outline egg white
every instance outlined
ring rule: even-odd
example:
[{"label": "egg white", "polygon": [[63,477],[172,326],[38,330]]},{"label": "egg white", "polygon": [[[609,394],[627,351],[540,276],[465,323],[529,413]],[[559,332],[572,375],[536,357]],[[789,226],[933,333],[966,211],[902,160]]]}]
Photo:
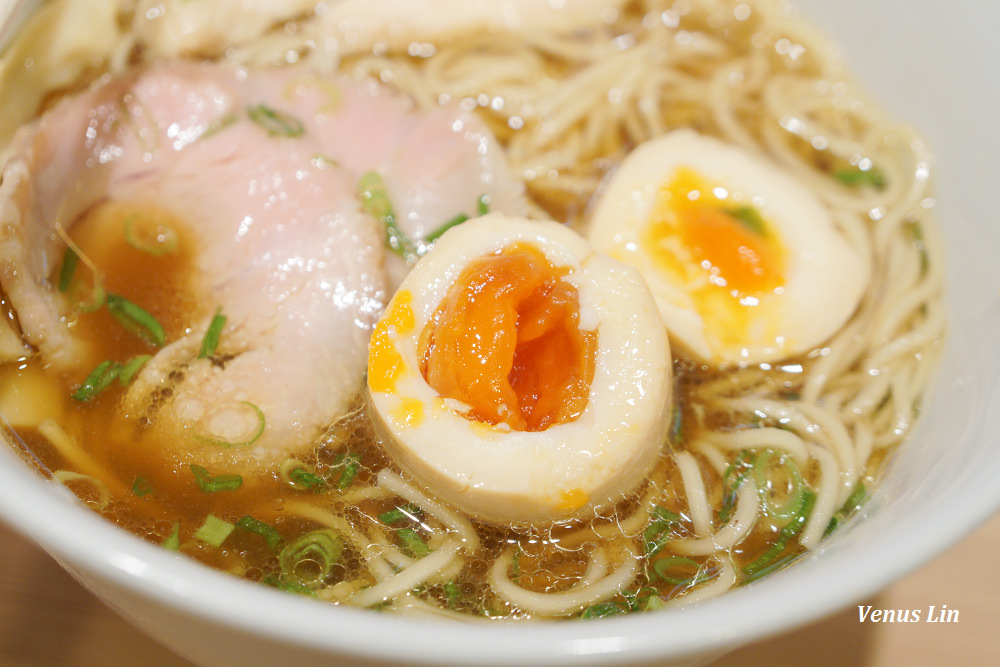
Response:
[{"label": "egg white", "polygon": [[[660,453],[670,413],[671,363],[668,340],[653,299],[635,270],[594,251],[586,240],[563,225],[491,214],[449,230],[407,276],[384,313],[382,325],[394,349],[386,350],[384,341],[371,345],[368,388],[369,400],[381,429],[385,448],[399,465],[442,499],[485,521],[543,523],[588,515],[619,500],[642,480]],[[597,332],[595,368],[586,407],[577,419],[532,432],[512,430],[506,423],[491,425],[466,418],[467,405],[442,397],[422,377],[418,352],[420,335],[455,280],[470,263],[518,242],[533,245],[554,265],[568,271],[564,278],[578,289],[581,330]],[[377,377],[384,369],[387,354],[396,375],[389,387]]]},{"label": "egg white", "polygon": [[[861,251],[851,246],[836,226],[830,211],[795,178],[764,158],[736,146],[683,129],[655,138],[638,147],[623,161],[600,195],[589,224],[588,237],[596,248],[637,268],[648,283],[673,341],[697,358],[716,364],[771,362],[811,350],[835,333],[853,313],[868,283],[869,263]],[[742,326],[721,328],[692,295],[689,284],[676,280],[656,262],[643,238],[661,189],[682,167],[691,170],[720,191],[729,203],[755,207],[785,249],[784,283],[762,294],[733,294],[731,306]]]}]

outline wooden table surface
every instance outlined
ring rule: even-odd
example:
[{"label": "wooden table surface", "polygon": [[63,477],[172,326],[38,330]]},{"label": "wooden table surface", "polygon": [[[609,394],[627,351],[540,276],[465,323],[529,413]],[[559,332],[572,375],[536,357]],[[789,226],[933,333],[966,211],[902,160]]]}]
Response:
[{"label": "wooden table surface", "polygon": [[[727,667],[788,667],[806,665],[817,667],[848,665],[854,667],[995,665],[1000,654],[1000,572],[995,565],[1000,555],[1000,515],[996,516],[952,549],[867,602],[877,609],[924,609],[931,605],[960,611],[957,623],[859,623],[856,607],[790,633],[740,649],[718,663]],[[133,629],[66,574],[49,556],[0,525],[0,667],[119,667],[140,664],[144,667],[193,667]]]}]

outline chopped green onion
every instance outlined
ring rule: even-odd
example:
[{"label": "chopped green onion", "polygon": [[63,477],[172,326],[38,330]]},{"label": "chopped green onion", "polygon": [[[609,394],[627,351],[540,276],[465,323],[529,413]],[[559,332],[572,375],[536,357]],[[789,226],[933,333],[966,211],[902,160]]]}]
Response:
[{"label": "chopped green onion", "polygon": [[930,259],[927,246],[921,225],[915,222],[907,225],[913,240],[914,246],[918,249],[920,258],[921,268],[921,276],[927,275],[930,265]]},{"label": "chopped green onion", "polygon": [[219,547],[229,536],[235,528],[234,524],[209,514],[202,525],[194,534],[195,538],[212,546]]},{"label": "chopped green onion", "polygon": [[255,412],[258,423],[257,427],[254,432],[247,440],[240,442],[234,442],[215,437],[205,436],[196,436],[199,441],[212,444],[227,448],[232,447],[242,447],[251,445],[259,439],[265,430],[266,424],[265,416],[262,410],[256,405],[248,401],[241,401],[240,404],[250,408]]},{"label": "chopped green onion", "polygon": [[321,491],[327,484],[326,480],[312,469],[302,462],[293,458],[289,458],[284,461],[279,469],[279,475],[283,481],[300,490],[306,490]]},{"label": "chopped green onion", "polygon": [[360,459],[358,454],[340,454],[335,460],[333,468],[342,470],[336,486],[337,490],[344,490],[351,484],[357,475],[360,469]]},{"label": "chopped green onion", "polygon": [[[801,507],[804,490],[804,481],[796,463],[787,454],[780,454],[769,448],[757,455],[753,470],[757,488],[763,511],[773,518],[782,521],[788,521],[795,517]],[[780,504],[776,503],[776,486],[782,479],[785,483],[785,501]]]},{"label": "chopped green onion", "polygon": [[767,225],[757,208],[749,205],[743,205],[734,208],[724,209],[725,213],[739,222],[748,230],[760,236],[767,236]]},{"label": "chopped green onion", "polygon": [[344,541],[335,531],[328,529],[320,529],[306,534],[284,547],[279,554],[279,563],[281,571],[280,580],[286,584],[298,585],[312,590],[322,584],[340,558],[344,547]]},{"label": "chopped green onion", "polygon": [[382,223],[385,230],[385,245],[393,252],[411,264],[416,261],[419,255],[415,244],[399,226],[384,183],[380,175],[375,171],[369,171],[362,176],[359,183],[359,194],[364,211]]},{"label": "chopped green onion", "polygon": [[157,225],[152,235],[142,235],[136,228],[136,223],[139,214],[134,214],[125,219],[124,228],[126,242],[134,249],[157,257],[169,253],[175,252],[179,244],[178,234],[171,227],[164,225]]},{"label": "chopped green onion", "polygon": [[237,120],[237,115],[231,112],[215,119],[208,125],[204,131],[198,138],[199,141],[209,137],[234,124]]},{"label": "chopped green onion", "polygon": [[887,184],[887,179],[882,171],[874,167],[866,170],[854,166],[837,169],[833,172],[834,178],[844,185],[851,187],[866,186],[870,186],[878,190],[883,190]]},{"label": "chopped green onion", "polygon": [[464,214],[459,214],[433,231],[424,238],[425,243],[431,244],[438,240],[443,234],[452,228],[461,224],[470,219],[468,215]]},{"label": "chopped green onion", "polygon": [[850,495],[841,508],[832,517],[824,534],[828,535],[833,532],[838,525],[861,508],[868,497],[868,492],[864,482],[858,482]]},{"label": "chopped green onion", "polygon": [[604,602],[587,607],[578,617],[582,620],[586,620],[598,618],[602,618],[619,615],[626,614],[627,610],[612,602]]},{"label": "chopped green onion", "polygon": [[737,492],[753,469],[756,457],[751,450],[742,450],[738,456],[729,464],[723,474],[723,504],[719,512],[719,521],[726,521],[736,504]]},{"label": "chopped green onion", "polygon": [[203,338],[198,356],[198,358],[204,358],[209,357],[215,354],[222,333],[227,321],[227,317],[221,313],[221,307],[218,307],[209,325]]},{"label": "chopped green onion", "polygon": [[180,529],[179,523],[175,523],[171,532],[164,540],[161,544],[162,547],[169,550],[176,551],[179,549],[180,543],[179,533]]},{"label": "chopped green onion", "polygon": [[235,525],[237,528],[248,531],[261,536],[272,550],[276,550],[281,543],[282,539],[276,528],[251,516],[247,515],[238,520]]},{"label": "chopped green onion", "polygon": [[276,136],[288,138],[297,137],[304,133],[305,127],[302,121],[295,117],[262,104],[247,107],[247,112],[250,119],[265,130],[271,136]]},{"label": "chopped green onion", "polygon": [[225,491],[235,491],[241,487],[243,481],[241,475],[231,474],[224,474],[216,476],[212,476],[207,469],[202,466],[193,463],[190,468],[201,491],[208,493],[213,493]]},{"label": "chopped green onion", "polygon": [[673,412],[671,426],[669,436],[669,443],[678,443],[682,441],[683,437],[683,428],[684,424],[683,415],[683,411],[679,405],[675,405]]},{"label": "chopped green onion", "polygon": [[278,589],[284,591],[316,598],[316,593],[310,588],[294,582],[282,582],[278,576],[270,575],[261,580],[264,584]]},{"label": "chopped green onion", "polygon": [[462,598],[462,594],[461,587],[452,579],[442,585],[442,591],[447,601],[448,606],[453,609],[457,607]]},{"label": "chopped green onion", "polygon": [[150,313],[122,296],[109,293],[106,300],[108,309],[115,318],[125,327],[147,342],[157,346],[164,346],[166,337],[164,329]]},{"label": "chopped green onion", "polygon": [[83,402],[90,401],[113,383],[122,371],[122,366],[117,362],[110,360],[105,360],[96,366],[72,395],[75,400]]},{"label": "chopped green onion", "polygon": [[71,248],[67,246],[63,259],[59,275],[58,288],[59,292],[63,293],[67,291],[72,281],[74,274],[79,262],[79,255]]},{"label": "chopped green onion", "polygon": [[480,217],[484,216],[488,214],[490,210],[490,199],[489,195],[484,194],[479,197],[477,201],[477,215]]},{"label": "chopped green onion", "polygon": [[413,558],[421,558],[431,553],[431,550],[415,530],[408,528],[400,528],[395,531],[402,544],[404,551]]},{"label": "chopped green onion", "polygon": [[133,494],[138,497],[144,497],[153,493],[154,489],[150,481],[147,477],[140,475],[135,478],[132,487]]},{"label": "chopped green onion", "polygon": [[795,516],[780,532],[777,538],[768,550],[757,559],[743,568],[743,572],[749,576],[759,575],[760,571],[769,566],[787,548],[789,541],[800,532],[812,510],[815,500],[815,493],[808,488],[802,493],[800,505]]},{"label": "chopped green onion", "polygon": [[144,364],[152,358],[151,355],[137,355],[123,365],[118,376],[119,383],[123,386],[129,385],[136,374]]},{"label": "chopped green onion", "polygon": [[409,504],[404,506],[395,508],[379,515],[379,520],[387,525],[398,521],[407,520],[416,520],[420,511],[418,507]]},{"label": "chopped green onion", "polygon": [[[678,586],[688,586],[703,578],[700,563],[690,558],[679,556],[669,556],[658,559],[653,562],[653,570],[658,578],[668,583]],[[691,569],[693,573],[688,574]]]},{"label": "chopped green onion", "polygon": [[670,532],[676,523],[680,521],[680,516],[659,506],[655,506],[651,513],[651,521],[644,531],[643,536],[647,557],[654,555],[664,548],[670,537]]}]

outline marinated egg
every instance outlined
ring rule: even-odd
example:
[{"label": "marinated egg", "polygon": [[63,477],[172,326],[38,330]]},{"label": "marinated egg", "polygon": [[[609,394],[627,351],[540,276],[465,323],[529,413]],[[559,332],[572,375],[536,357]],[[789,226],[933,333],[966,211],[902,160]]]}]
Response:
[{"label": "marinated egg", "polygon": [[669,416],[671,377],[669,343],[652,297],[636,270],[593,250],[586,240],[563,225],[491,214],[462,224],[447,232],[405,278],[375,328],[369,348],[368,393],[387,450],[402,467],[440,497],[468,513],[486,521],[544,523],[588,515],[619,500],[642,480],[659,453]]},{"label": "marinated egg", "polygon": [[712,363],[758,363],[785,358],[812,349],[833,334],[854,312],[868,279],[868,260],[838,231],[830,211],[791,176],[772,163],[735,146],[684,129],[649,141],[632,151],[612,177],[595,208],[587,235],[596,248],[637,268],[648,283],[673,341],[681,344],[697,357]]}]

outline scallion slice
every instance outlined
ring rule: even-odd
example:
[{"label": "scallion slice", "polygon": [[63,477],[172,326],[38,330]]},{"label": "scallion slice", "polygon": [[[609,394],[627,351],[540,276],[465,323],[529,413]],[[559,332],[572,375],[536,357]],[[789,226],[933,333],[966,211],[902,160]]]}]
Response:
[{"label": "scallion slice", "polygon": [[396,530],[397,535],[405,552],[412,557],[417,558],[421,558],[431,553],[431,549],[428,546],[416,531],[410,528],[401,528]]},{"label": "scallion slice", "polygon": [[344,490],[352,483],[360,470],[360,459],[358,455],[352,453],[350,454],[340,454],[335,460],[333,467],[341,470],[340,476],[336,485],[337,490]]},{"label": "scallion slice", "polygon": [[212,476],[206,468],[197,464],[191,464],[190,469],[194,476],[200,490],[206,493],[213,493],[225,491],[235,491],[241,487],[243,481],[241,475],[231,474],[224,474],[216,476]]},{"label": "scallion slice", "polygon": [[882,191],[887,185],[887,179],[882,171],[874,167],[864,170],[856,166],[853,166],[836,169],[833,173],[834,178],[842,184],[850,187],[869,186]]},{"label": "scallion slice", "polygon": [[199,435],[197,439],[208,444],[212,444],[224,447],[239,447],[250,446],[260,438],[266,427],[266,419],[262,410],[256,405],[248,401],[242,401],[239,403],[253,410],[257,418],[257,427],[247,440],[236,442],[225,440],[221,438]]},{"label": "scallion slice", "polygon": [[384,524],[388,525],[398,521],[407,520],[418,520],[420,511],[418,507],[409,504],[392,509],[379,515],[379,520]]},{"label": "scallion slice", "polygon": [[122,366],[117,362],[110,360],[105,360],[96,366],[72,395],[73,399],[83,402],[90,401],[112,384],[122,371]]},{"label": "scallion slice", "polygon": [[195,538],[212,546],[219,547],[229,536],[235,528],[234,524],[209,514],[202,525],[194,534]]},{"label": "scallion slice", "polygon": [[738,221],[748,230],[760,236],[767,236],[767,225],[757,208],[749,205],[743,205],[724,210],[726,214]]},{"label": "scallion slice", "polygon": [[133,481],[132,490],[133,494],[138,497],[144,497],[153,493],[154,490],[149,478],[139,474]]},{"label": "scallion slice", "polygon": [[120,295],[109,293],[106,298],[107,307],[113,316],[125,327],[149,343],[158,346],[164,346],[166,338],[165,330],[149,312]]},{"label": "scallion slice", "polygon": [[320,586],[329,575],[333,567],[340,559],[344,546],[344,539],[332,529],[319,529],[306,534],[284,547],[279,554],[280,579],[283,583],[313,589]]},{"label": "scallion slice", "polygon": [[58,290],[63,293],[68,290],[79,262],[79,256],[72,248],[67,247],[65,252],[60,270],[58,284]]},{"label": "scallion slice", "polygon": [[296,117],[263,104],[259,104],[247,107],[248,118],[261,127],[271,136],[290,138],[301,136],[305,130],[303,122]]},{"label": "scallion slice", "polygon": [[[780,454],[769,448],[757,455],[754,465],[753,472],[763,511],[778,521],[787,522],[796,516],[800,509],[805,488],[804,481],[795,461],[785,454]],[[784,502],[777,502],[782,495],[784,496]],[[779,489],[782,484],[785,488]]]},{"label": "scallion slice", "polygon": [[170,534],[165,538],[161,545],[163,548],[174,551],[178,550],[180,546],[180,537],[179,539],[180,528],[179,523],[175,523]]},{"label": "scallion slice", "polygon": [[383,180],[377,172],[369,171],[362,176],[359,183],[359,192],[363,209],[370,215],[382,223],[385,231],[385,246],[409,263],[415,262],[419,256],[415,243],[399,226]]},{"label": "scallion slice", "polygon": [[701,566],[698,562],[690,558],[681,556],[670,556],[657,559],[653,563],[653,570],[659,579],[673,585],[680,586],[688,586],[703,578]]},{"label": "scallion slice", "polygon": [[137,228],[138,213],[127,217],[124,223],[124,231],[126,242],[134,249],[156,257],[177,251],[179,243],[178,235],[174,229],[166,225],[157,225],[153,234],[142,233],[145,231]]},{"label": "scallion slice", "polygon": [[125,363],[122,367],[118,377],[119,383],[124,386],[130,384],[132,380],[141,367],[151,359],[152,355],[137,355]]},{"label": "scallion slice", "polygon": [[222,314],[220,305],[216,310],[203,338],[198,356],[198,358],[205,358],[214,355],[218,346],[221,335],[227,321],[227,317]]},{"label": "scallion slice", "polygon": [[801,531],[811,512],[815,501],[815,493],[807,487],[801,497],[801,501],[795,516],[780,532],[774,543],[757,559],[742,569],[746,576],[758,578],[763,570],[772,564],[785,550],[791,540]]},{"label": "scallion slice", "polygon": [[282,541],[280,534],[274,526],[247,515],[238,520],[235,525],[237,528],[248,531],[261,536],[272,550],[276,550]]},{"label": "scallion slice", "polygon": [[669,539],[671,530],[680,519],[679,515],[656,505],[651,513],[651,521],[644,531],[643,536],[647,558],[659,552],[666,544]]},{"label": "scallion slice", "polygon": [[237,114],[230,112],[210,122],[202,134],[198,137],[198,141],[206,139],[226,128],[234,124],[237,120]]}]

